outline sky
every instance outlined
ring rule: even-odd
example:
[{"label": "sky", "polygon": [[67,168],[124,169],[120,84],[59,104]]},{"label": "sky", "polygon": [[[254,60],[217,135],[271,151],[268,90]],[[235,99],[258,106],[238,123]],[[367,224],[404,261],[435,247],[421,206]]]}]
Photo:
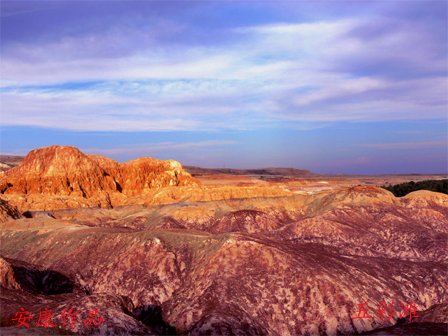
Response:
[{"label": "sky", "polygon": [[181,164],[213,168],[293,167],[319,173],[346,174],[447,173],[448,28],[447,23],[448,1],[128,1],[9,1],[1,0],[1,81],[0,150],[2,154],[25,155],[32,149],[54,145],[72,145],[87,154],[98,154],[123,162],[144,156],[178,160]]}]

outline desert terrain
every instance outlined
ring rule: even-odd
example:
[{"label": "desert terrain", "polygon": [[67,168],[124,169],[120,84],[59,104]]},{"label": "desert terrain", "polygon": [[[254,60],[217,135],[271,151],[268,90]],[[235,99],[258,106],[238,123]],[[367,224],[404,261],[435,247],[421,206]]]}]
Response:
[{"label": "desert terrain", "polygon": [[[112,335],[447,335],[448,278],[447,274],[448,198],[446,194],[421,190],[399,198],[379,186],[398,183],[447,178],[443,175],[380,175],[376,176],[324,175],[293,168],[237,169],[211,169],[183,166],[178,161],[141,158],[123,164],[98,155],[87,155],[71,146],[52,146],[33,150],[25,157],[2,157],[0,177],[1,241],[0,277],[1,335],[45,335],[49,334]],[[26,325],[19,326],[18,312],[28,311]],[[46,311],[54,315],[45,323],[39,315]]]}]

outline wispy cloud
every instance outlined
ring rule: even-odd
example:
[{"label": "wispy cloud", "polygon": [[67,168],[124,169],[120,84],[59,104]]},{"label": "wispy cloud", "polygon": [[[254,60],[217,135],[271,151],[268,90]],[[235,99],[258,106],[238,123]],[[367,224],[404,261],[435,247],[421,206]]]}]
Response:
[{"label": "wispy cloud", "polygon": [[151,155],[152,153],[167,152],[176,152],[202,148],[229,146],[238,144],[238,141],[226,140],[211,140],[207,141],[182,143],[179,144],[170,142],[147,144],[140,144],[133,146],[129,146],[117,148],[102,149],[100,148],[91,148],[81,149],[81,151],[87,154],[95,154],[105,156],[113,156],[126,154]]},{"label": "wispy cloud", "polygon": [[446,38],[437,28],[437,20],[417,20],[376,13],[359,17],[335,16],[300,22],[285,22],[255,23],[213,30],[221,39],[204,38],[199,42],[191,40],[191,32],[207,35],[207,30],[176,17],[161,16],[151,22],[134,13],[129,19],[114,12],[115,24],[100,22],[89,31],[76,34],[57,34],[56,38],[43,38],[32,43],[24,40],[10,41],[4,45],[2,57],[2,125],[26,125],[85,131],[192,130],[241,129],[271,127],[277,123],[330,123],[340,121],[369,121],[435,119],[446,118],[447,96]]},{"label": "wispy cloud", "polygon": [[430,142],[412,142],[390,143],[368,144],[358,144],[358,146],[367,147],[387,149],[412,149],[429,148],[433,148],[448,147],[448,143],[445,141],[434,141]]},{"label": "wispy cloud", "polygon": [[27,150],[19,149],[13,152],[0,152],[0,155],[17,156],[25,156],[32,150]]}]

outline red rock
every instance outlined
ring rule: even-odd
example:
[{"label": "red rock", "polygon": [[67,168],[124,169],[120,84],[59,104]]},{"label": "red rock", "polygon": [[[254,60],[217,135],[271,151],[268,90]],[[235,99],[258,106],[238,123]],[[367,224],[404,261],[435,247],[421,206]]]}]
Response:
[{"label": "red rock", "polygon": [[33,150],[28,154],[20,165],[3,173],[4,177],[0,181],[0,192],[4,194],[39,194],[69,196],[71,197],[94,198],[94,203],[102,207],[110,207],[112,203],[111,199],[123,200],[123,196],[114,196],[114,194],[120,194],[132,196],[145,194],[153,190],[171,186],[199,186],[200,182],[187,173],[178,162],[171,160],[163,161],[150,158],[142,158],[122,164],[110,159],[96,155],[85,155],[76,148],[69,146],[52,146]]},{"label": "red rock", "polygon": [[369,302],[371,311],[382,300],[408,303],[412,300],[421,309],[441,302],[447,295],[446,265],[442,262],[405,261],[394,258],[379,258],[356,255],[342,255],[330,246],[310,243],[292,243],[280,238],[272,239],[259,234],[230,234],[212,235],[204,232],[175,229],[160,231],[127,231],[115,228],[65,227],[35,236],[35,229],[24,230],[6,229],[2,234],[2,251],[9,256],[61,272],[91,293],[104,293],[128,296],[137,308],[153,305],[162,307],[164,320],[176,328],[178,333],[199,334],[217,333],[227,330],[233,334],[242,334],[248,330],[254,333],[287,334],[330,334],[359,332],[392,325],[396,318],[386,323],[378,319],[353,322],[359,302]]},{"label": "red rock", "polygon": [[[57,295],[37,295],[25,291],[14,289],[6,289],[0,286],[0,298],[2,306],[1,324],[0,333],[3,335],[8,335],[12,326],[17,329],[26,328],[25,326],[17,328],[18,320],[13,320],[18,312],[23,308],[30,313],[31,320],[27,320],[31,329],[28,334],[39,334],[34,332],[32,328],[40,329],[36,328],[40,312],[48,309],[53,316],[50,321],[54,327],[48,325],[47,328],[50,333],[53,328],[54,331],[63,330],[71,331],[75,334],[86,335],[121,335],[125,336],[144,335],[159,335],[149,327],[138,321],[134,312],[134,308],[131,301],[125,297],[119,295],[97,294],[87,296],[69,293]],[[65,309],[66,315],[72,310],[73,313],[78,313],[72,327],[70,318],[66,318],[65,325],[61,317]],[[95,322],[89,323],[90,316],[89,311],[94,314],[95,309],[97,317],[103,319],[95,321],[100,325],[95,326]],[[4,327],[9,327],[3,333]],[[17,335],[15,332],[9,335]]]},{"label": "red rock", "polygon": [[121,165],[122,177],[122,192],[129,196],[133,196],[148,193],[155,189],[161,189],[167,187],[176,186],[180,187],[185,186],[199,186],[200,182],[195,179],[182,168],[181,164],[173,160],[162,161],[146,157],[127,162]]},{"label": "red rock", "polygon": [[19,283],[17,281],[15,273],[13,268],[12,265],[3,258],[0,257],[0,286],[2,286],[6,288],[15,289],[20,289],[21,287]]},{"label": "red rock", "polygon": [[113,177],[107,175],[103,168],[100,167],[96,161],[91,159],[74,147],[68,146],[52,146],[33,150],[28,154],[20,165],[6,172],[6,184],[1,191],[6,194],[16,193],[27,194],[42,194],[70,196],[79,196],[87,198],[101,191],[116,191]]},{"label": "red rock", "polygon": [[[0,286],[0,302],[2,309],[0,321],[0,335],[13,335],[6,327],[17,327],[19,323],[16,319],[16,313],[23,308],[31,314],[24,315],[33,318],[26,321],[30,328],[35,330],[27,330],[31,333],[41,334],[37,325],[39,318],[39,312],[48,309],[53,316],[50,322],[54,327],[47,325],[48,329],[54,329],[54,334],[59,334],[60,331],[69,330],[77,334],[90,335],[106,334],[111,335],[157,335],[151,328],[138,321],[132,301],[126,297],[118,295],[98,294],[88,295],[74,284],[66,277],[60,273],[48,270],[40,269],[30,264],[17,260],[0,258],[1,281]],[[70,318],[67,318],[64,325],[64,320],[60,318],[65,310],[68,314],[72,308],[75,314],[75,320],[79,323],[73,323],[73,328],[70,322]],[[95,321],[98,325],[83,322],[91,317],[88,311],[92,312],[96,310],[97,317],[102,319],[102,322]]]},{"label": "red rock", "polygon": [[[182,174],[170,173],[175,170],[171,165],[147,159],[136,160],[124,168],[107,159],[91,157],[98,167],[103,166],[105,174],[116,176],[123,191],[108,194],[112,204],[116,195],[122,195],[122,206],[111,209],[90,208],[62,209],[64,203],[85,200],[81,205],[89,206],[100,199],[94,195],[87,199],[68,196],[22,195],[6,194],[4,198],[21,209],[27,206],[43,207],[50,196],[61,210],[46,211],[49,216],[17,219],[0,224],[2,253],[5,257],[40,266],[22,266],[24,275],[40,284],[46,271],[59,272],[61,280],[52,282],[67,284],[69,279],[75,288],[83,289],[90,294],[55,293],[48,304],[57,309],[61,308],[61,294],[79,307],[87,307],[97,303],[102,307],[111,306],[109,318],[116,316],[116,322],[107,330],[118,331],[134,315],[142,321],[158,320],[160,330],[169,330],[165,322],[181,334],[196,335],[212,334],[323,335],[352,334],[391,326],[398,320],[400,303],[414,302],[420,311],[445,302],[448,295],[447,267],[446,263],[448,228],[448,196],[436,193],[419,193],[397,198],[387,191],[374,187],[345,188],[313,195],[295,195],[280,188],[238,187],[199,188],[182,186]],[[394,302],[396,315],[387,322],[378,318],[355,320],[359,303],[367,302],[370,316],[383,300]],[[23,289],[2,292],[4,302],[32,302],[42,308],[44,291],[27,284],[29,299]],[[440,323],[446,310],[438,308],[427,313],[422,324],[394,329],[401,333],[419,330],[441,330],[430,323]],[[131,302],[136,309],[129,314],[124,313]],[[171,181],[180,181],[174,186],[163,186]],[[138,334],[141,325],[133,321]],[[158,181],[152,190],[149,181]],[[14,269],[14,280],[19,272]]]},{"label": "red rock", "polygon": [[0,222],[6,222],[12,219],[18,219],[22,217],[16,206],[10,204],[5,200],[0,199]]}]

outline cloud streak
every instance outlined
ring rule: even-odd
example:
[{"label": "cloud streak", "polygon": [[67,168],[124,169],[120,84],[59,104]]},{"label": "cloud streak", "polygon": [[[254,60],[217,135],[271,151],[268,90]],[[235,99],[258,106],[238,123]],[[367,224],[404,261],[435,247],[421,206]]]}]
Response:
[{"label": "cloud streak", "polygon": [[[211,25],[203,27],[176,14],[168,14],[169,3],[159,8],[163,14],[156,18],[148,15],[150,7],[160,5],[147,2],[138,12],[113,13],[114,23],[90,17],[91,30],[51,35],[45,32],[34,42],[19,38],[3,42],[1,95],[4,125],[36,126],[83,131],[169,131],[235,129],[258,129],[284,123],[318,123],[434,119],[446,119],[447,95],[446,34],[436,28],[446,29],[446,21],[443,17],[431,20],[436,11],[427,13],[429,19],[415,19],[416,10],[403,17],[400,5],[392,4],[375,7],[373,14],[334,15],[330,17],[309,19],[305,22],[287,22],[273,17],[269,23],[252,20],[247,24],[222,27]],[[199,13],[227,20],[229,14],[216,14],[205,3],[186,8],[185,17]],[[62,32],[80,29],[57,22]],[[216,4],[224,7],[238,10],[239,4]],[[107,11],[99,4],[94,4],[98,10]],[[213,40],[208,31],[220,38]]]},{"label": "cloud streak", "polygon": [[169,152],[190,151],[196,149],[210,148],[228,146],[237,145],[238,141],[226,140],[207,140],[209,141],[194,142],[182,143],[178,144],[170,142],[147,144],[140,144],[133,146],[103,149],[99,148],[91,148],[81,149],[81,151],[87,154],[95,154],[104,156],[129,155],[142,154],[146,153],[149,155],[152,153],[165,152]]},{"label": "cloud streak", "polygon": [[443,147],[447,148],[448,146],[447,142],[445,141],[434,141],[430,142],[412,142],[390,143],[368,144],[359,144],[358,146],[375,148],[388,149],[411,149],[434,148],[443,148]]}]

